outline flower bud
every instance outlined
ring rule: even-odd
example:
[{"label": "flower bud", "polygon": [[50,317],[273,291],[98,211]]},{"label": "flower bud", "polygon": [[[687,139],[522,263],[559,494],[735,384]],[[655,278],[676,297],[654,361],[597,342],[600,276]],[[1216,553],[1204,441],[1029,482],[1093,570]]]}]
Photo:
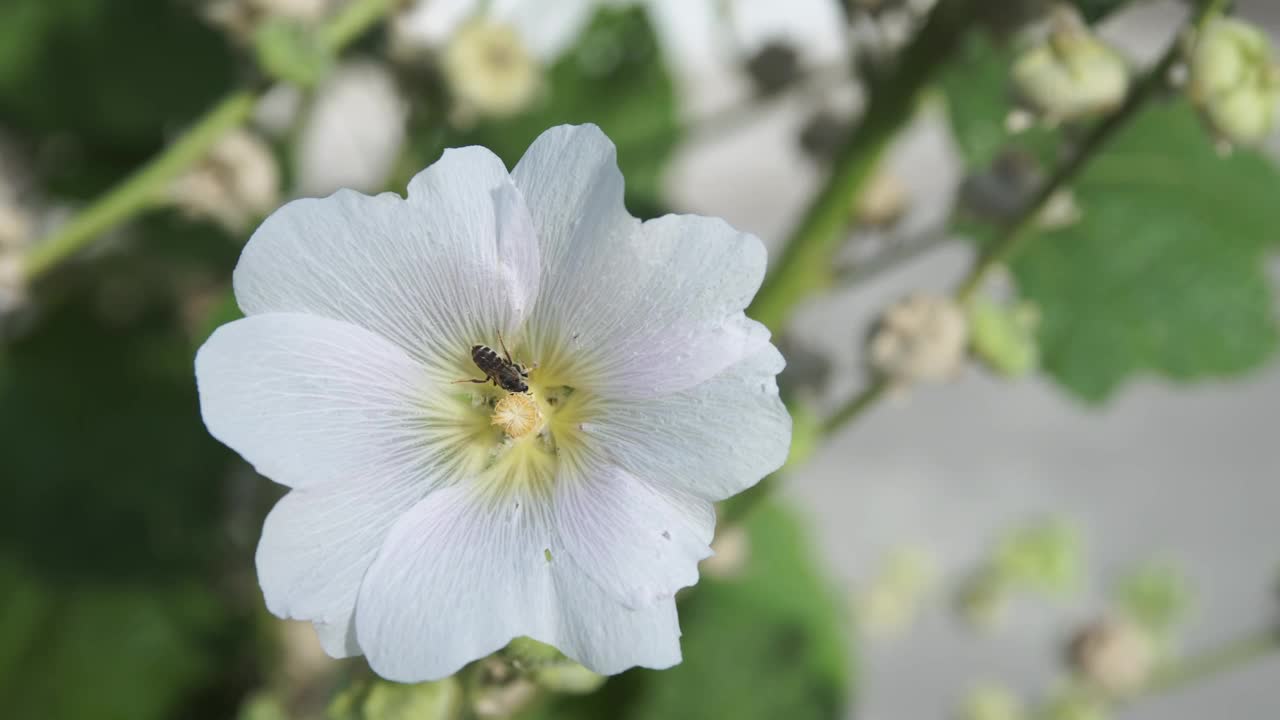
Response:
[{"label": "flower bud", "polygon": [[1274,127],[1276,105],[1280,100],[1280,72],[1277,68],[1269,39],[1260,29],[1239,20],[1219,18],[1211,21],[1200,31],[1191,50],[1188,92],[1214,130],[1225,140],[1238,144],[1254,144],[1265,138]]},{"label": "flower bud", "polygon": [[877,227],[886,227],[894,224],[903,216],[908,207],[908,194],[906,186],[897,175],[885,169],[873,175],[868,185],[856,196],[853,210],[855,219],[862,224]]},{"label": "flower bud", "polygon": [[485,718],[505,718],[513,715],[529,705],[535,696],[537,688],[532,682],[517,671],[510,661],[494,656],[481,661],[480,666],[472,676],[469,695],[472,705],[471,709],[475,716]]},{"label": "flower bud", "polygon": [[877,371],[898,382],[942,381],[956,376],[963,368],[968,335],[968,328],[965,313],[955,301],[948,297],[919,294],[909,297],[890,308],[882,318],[870,341],[871,362]]},{"label": "flower bud", "polygon": [[1135,623],[1117,619],[1106,619],[1092,623],[1081,630],[1073,639],[1069,648],[1069,658],[1076,672],[1097,687],[1110,694],[1120,696],[1129,695],[1141,689],[1148,679],[1153,666],[1154,654],[1151,637]]},{"label": "flower bud", "polygon": [[981,685],[971,690],[962,707],[959,717],[963,720],[1020,720],[1026,715],[1023,706],[1018,697],[1005,687],[993,685]]},{"label": "flower bud", "polygon": [[1122,57],[1092,34],[1074,10],[1061,5],[1053,14],[1049,35],[1045,40],[1025,51],[1014,63],[1013,80],[1019,93],[1033,108],[1053,120],[1069,121],[1103,112],[1118,105],[1124,99],[1129,83],[1129,68]]},{"label": "flower bud", "polygon": [[517,114],[533,103],[541,84],[541,68],[525,46],[516,30],[508,25],[477,19],[461,28],[450,41],[444,52],[442,66],[449,87],[464,113],[501,117]]},{"label": "flower bud", "polygon": [[1082,692],[1075,688],[1069,688],[1052,699],[1041,714],[1044,720],[1108,720],[1110,716],[1109,709],[1103,701],[1091,693]]},{"label": "flower bud", "polygon": [[335,720],[445,720],[456,717],[463,701],[462,690],[456,678],[451,677],[438,681],[413,684],[402,684],[379,680],[358,681],[338,694],[329,706],[327,716]]},{"label": "flower bud", "polygon": [[1039,314],[1034,305],[1025,301],[1011,307],[997,303],[985,297],[979,297],[968,305],[968,315],[972,347],[975,353],[990,368],[1001,375],[1011,378],[1021,378],[1032,372],[1038,367],[1039,355],[1036,333],[1039,322]]},{"label": "flower bud", "polygon": [[588,694],[600,688],[606,680],[605,676],[596,673],[575,662],[567,661],[539,668],[532,672],[533,681],[539,686],[549,691],[570,694]]},{"label": "flower bud", "polygon": [[235,130],[222,137],[210,150],[205,159],[175,181],[170,188],[170,199],[188,215],[214,220],[232,233],[241,232],[250,224],[274,209],[279,202],[279,171],[272,150],[262,139],[245,130]]}]

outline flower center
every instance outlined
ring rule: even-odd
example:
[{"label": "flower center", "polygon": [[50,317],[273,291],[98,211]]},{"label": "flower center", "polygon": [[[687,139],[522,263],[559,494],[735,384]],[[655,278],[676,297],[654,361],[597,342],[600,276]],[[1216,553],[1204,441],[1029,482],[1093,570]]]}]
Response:
[{"label": "flower center", "polygon": [[524,437],[540,429],[544,422],[544,416],[536,401],[527,393],[509,393],[496,402],[491,419],[491,424],[502,428],[509,437],[516,439]]},{"label": "flower center", "polygon": [[569,384],[570,377],[560,371],[571,369],[554,362],[530,371],[527,392],[509,392],[491,384],[455,385],[451,395],[455,401],[452,424],[455,431],[447,433],[458,455],[465,458],[469,473],[496,491],[518,488],[545,488],[555,479],[561,461],[572,461],[584,447],[583,425],[595,415],[599,403],[592,393]]}]

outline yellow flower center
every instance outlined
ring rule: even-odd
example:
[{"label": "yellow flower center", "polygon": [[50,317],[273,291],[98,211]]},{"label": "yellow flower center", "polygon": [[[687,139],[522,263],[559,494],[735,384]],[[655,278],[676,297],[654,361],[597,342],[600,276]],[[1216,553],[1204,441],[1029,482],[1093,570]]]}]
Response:
[{"label": "yellow flower center", "polygon": [[[560,366],[568,363],[553,362],[529,372],[527,392],[512,393],[489,384],[457,385],[452,393],[451,430],[440,436],[453,445],[453,456],[461,460],[467,475],[475,477],[495,491],[523,487],[546,488],[556,478],[560,462],[574,462],[584,446],[584,426],[597,414],[598,400],[591,392],[570,385]],[[469,359],[459,362],[459,369],[471,363]],[[474,376],[476,368],[464,370]]]},{"label": "yellow flower center", "polygon": [[509,393],[495,403],[491,424],[502,428],[508,436],[514,439],[521,438],[541,428],[544,421],[544,416],[537,403],[529,393]]}]

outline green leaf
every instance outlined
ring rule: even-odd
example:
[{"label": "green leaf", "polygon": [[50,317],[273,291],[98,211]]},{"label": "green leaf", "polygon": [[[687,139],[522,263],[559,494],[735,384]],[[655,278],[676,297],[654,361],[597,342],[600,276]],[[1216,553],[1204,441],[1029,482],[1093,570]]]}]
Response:
[{"label": "green leaf", "polygon": [[1009,132],[1006,120],[1014,105],[1009,72],[1017,55],[1010,44],[999,45],[988,33],[971,32],[960,47],[954,62],[948,64],[939,77],[939,86],[946,100],[949,121],[959,150],[969,167],[979,170],[988,168],[1002,152],[1010,148],[1020,149],[1043,161],[1051,159],[1056,148],[1056,133],[1042,125],[1037,125],[1015,134]]},{"label": "green leaf", "polygon": [[550,127],[561,124],[596,123],[618,146],[618,161],[626,180],[628,203],[632,211],[643,216],[659,213],[661,172],[679,137],[674,87],[643,9],[603,8],[573,48],[547,70],[547,92],[534,109],[512,119],[483,121],[476,128],[446,140],[446,145],[480,144],[488,147],[512,167],[536,137]]},{"label": "green leaf", "polygon": [[1083,217],[1073,224],[1029,239],[1011,265],[1023,296],[1041,309],[1040,344],[1045,370],[1068,389],[1088,402],[1104,401],[1130,376],[1148,371],[1178,381],[1237,375],[1257,367],[1272,356],[1278,340],[1272,298],[1263,260],[1280,227],[1280,206],[1275,196],[1280,180],[1278,169],[1262,156],[1243,150],[1224,158],[1217,154],[1192,111],[1183,104],[1147,109],[1089,164],[1073,189]]},{"label": "green leaf", "polygon": [[234,67],[227,43],[188,7],[168,0],[5,0],[0,3],[0,116],[17,129],[51,135],[67,132],[116,156],[127,150],[146,154],[170,133],[195,117],[232,84]]},{"label": "green leaf", "polygon": [[107,295],[105,282],[82,298],[62,298],[33,332],[0,350],[0,495],[0,673],[5,718],[67,720],[91,717],[115,720],[227,717],[232,708],[221,706],[245,665],[236,662],[253,636],[246,619],[227,607],[211,579],[226,543],[221,512],[227,498],[223,482],[232,457],[209,436],[200,422],[192,369],[192,349],[171,310],[162,305],[131,307],[132,297]]},{"label": "green leaf", "polygon": [[29,572],[13,560],[0,556],[0,697],[5,698],[5,717],[21,720],[73,720],[90,717],[105,720],[148,720],[169,717],[183,696],[201,686],[220,661],[209,639],[227,619],[209,589],[192,583],[96,583],[69,590]]},{"label": "green leaf", "polygon": [[742,575],[729,579],[704,578],[679,604],[684,662],[664,671],[634,670],[611,680],[600,693],[576,699],[562,698],[540,709],[534,716],[567,720],[614,716],[623,720],[674,720],[706,718],[824,720],[842,716],[848,697],[847,683],[851,673],[847,647],[851,635],[840,600],[816,566],[803,521],[777,505],[763,505],[749,517],[750,557]]}]

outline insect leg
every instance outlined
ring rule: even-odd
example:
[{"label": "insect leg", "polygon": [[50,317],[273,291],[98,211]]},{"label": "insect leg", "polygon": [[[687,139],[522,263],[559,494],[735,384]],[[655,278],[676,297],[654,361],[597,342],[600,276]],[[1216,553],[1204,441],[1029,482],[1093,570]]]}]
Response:
[{"label": "insect leg", "polygon": [[506,346],[500,331],[498,331],[497,336],[501,347],[508,363],[515,364],[509,351]]},{"label": "insect leg", "polygon": [[488,377],[480,379],[471,379],[467,378],[451,381],[450,384],[469,383],[483,384],[489,382],[489,378]]}]

